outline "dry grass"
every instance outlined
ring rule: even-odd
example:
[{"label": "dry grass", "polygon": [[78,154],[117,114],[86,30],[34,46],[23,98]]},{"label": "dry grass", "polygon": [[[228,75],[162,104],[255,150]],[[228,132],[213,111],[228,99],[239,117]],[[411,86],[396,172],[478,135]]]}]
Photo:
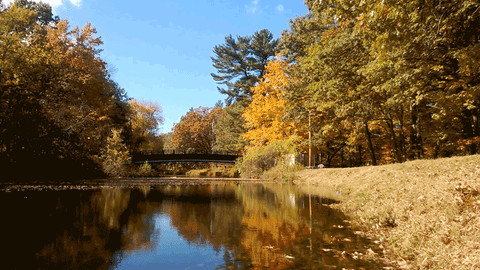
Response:
[{"label": "dry grass", "polygon": [[384,166],[336,169],[304,170],[298,173],[299,179],[295,182],[305,188],[321,187],[338,190],[341,203],[335,206],[350,216],[357,225],[363,227],[366,234],[385,246],[387,256],[398,268],[409,269],[480,269],[480,155],[448,158],[434,160],[422,160]]}]

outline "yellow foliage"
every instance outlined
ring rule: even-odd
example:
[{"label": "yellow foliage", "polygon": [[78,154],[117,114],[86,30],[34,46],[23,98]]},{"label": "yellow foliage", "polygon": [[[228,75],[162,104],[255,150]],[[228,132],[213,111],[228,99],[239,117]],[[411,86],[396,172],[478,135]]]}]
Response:
[{"label": "yellow foliage", "polygon": [[283,97],[283,89],[289,81],[284,70],[288,64],[277,59],[267,64],[265,74],[261,82],[252,88],[253,95],[251,104],[245,110],[243,116],[246,121],[245,126],[248,130],[243,136],[246,140],[250,142],[250,148],[262,147],[274,141],[287,139],[293,135],[293,128],[292,124],[285,122],[282,116],[286,105],[286,101]]},{"label": "yellow foliage", "polygon": [[133,99],[129,101],[129,106],[131,111],[130,120],[132,131],[132,137],[135,147],[135,151],[154,150],[159,150],[163,148],[163,141],[157,133],[161,124],[163,123],[164,119],[162,115],[162,108],[157,102],[151,101],[145,101]]}]

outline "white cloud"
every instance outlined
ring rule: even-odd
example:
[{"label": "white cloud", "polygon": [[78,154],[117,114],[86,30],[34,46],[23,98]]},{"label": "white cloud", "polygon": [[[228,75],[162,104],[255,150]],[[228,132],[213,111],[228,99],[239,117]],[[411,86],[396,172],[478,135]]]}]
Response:
[{"label": "white cloud", "polygon": [[284,12],[284,10],[285,10],[283,5],[279,4],[281,5],[279,5],[275,8],[280,12],[282,12],[280,13]]},{"label": "white cloud", "polygon": [[81,5],[81,0],[70,0],[71,3],[78,7],[79,6]]},{"label": "white cloud", "polygon": [[247,13],[251,13],[254,14],[260,11],[259,6],[259,4],[260,0],[253,0],[251,3],[251,5],[247,5],[245,6],[247,11]]},{"label": "white cloud", "polygon": [[[63,5],[63,2],[68,1],[70,2],[77,7],[81,5],[81,0],[32,0],[35,2],[41,2],[46,3],[53,7],[57,7]],[[5,0],[7,1],[2,1],[3,3],[7,5],[7,6],[11,4],[15,0]]]}]

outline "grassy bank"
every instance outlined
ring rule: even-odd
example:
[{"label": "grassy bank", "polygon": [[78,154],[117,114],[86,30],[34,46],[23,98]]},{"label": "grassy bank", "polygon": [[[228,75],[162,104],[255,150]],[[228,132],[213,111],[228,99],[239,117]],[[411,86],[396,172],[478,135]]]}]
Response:
[{"label": "grassy bank", "polygon": [[233,178],[238,178],[239,174],[235,167],[230,168],[222,167],[208,167],[210,168],[190,170],[186,172],[186,176],[195,177],[214,177]]},{"label": "grassy bank", "polygon": [[405,163],[373,167],[305,170],[298,172],[298,177],[295,183],[307,189],[324,188],[334,190],[341,202],[334,206],[343,211],[352,218],[354,226],[362,227],[366,235],[375,239],[385,248],[385,259],[391,260],[398,268],[411,269],[480,269],[480,155],[429,160],[410,161]]}]

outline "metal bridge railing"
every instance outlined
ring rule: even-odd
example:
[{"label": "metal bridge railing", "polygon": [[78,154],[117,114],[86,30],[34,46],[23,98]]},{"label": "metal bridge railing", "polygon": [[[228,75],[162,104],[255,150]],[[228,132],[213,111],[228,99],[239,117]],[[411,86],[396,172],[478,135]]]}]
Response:
[{"label": "metal bridge railing", "polygon": [[204,150],[204,151],[185,149],[169,149],[165,150],[159,150],[155,151],[149,150],[139,152],[136,154],[147,155],[157,155],[178,154],[190,154],[209,155],[226,155],[239,156],[240,154],[239,152],[227,151],[210,151]]}]

